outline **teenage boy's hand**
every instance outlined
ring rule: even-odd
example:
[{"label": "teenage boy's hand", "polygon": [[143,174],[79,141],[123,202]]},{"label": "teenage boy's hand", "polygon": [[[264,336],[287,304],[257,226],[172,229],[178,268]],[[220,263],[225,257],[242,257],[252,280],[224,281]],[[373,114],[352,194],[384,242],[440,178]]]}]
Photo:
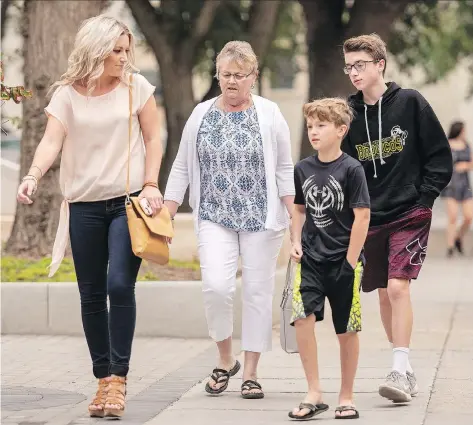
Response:
[{"label": "teenage boy's hand", "polygon": [[293,243],[292,246],[290,255],[293,260],[294,261],[298,263],[300,262],[302,255],[302,247],[300,243]]}]

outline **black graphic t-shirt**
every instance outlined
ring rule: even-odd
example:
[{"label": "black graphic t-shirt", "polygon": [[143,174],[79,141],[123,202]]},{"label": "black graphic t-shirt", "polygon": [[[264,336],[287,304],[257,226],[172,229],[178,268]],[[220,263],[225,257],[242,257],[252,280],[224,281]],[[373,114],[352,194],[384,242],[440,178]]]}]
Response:
[{"label": "black graphic t-shirt", "polygon": [[304,205],[306,209],[306,220],[302,232],[302,240],[303,254],[311,256],[315,261],[337,261],[345,257],[348,249],[354,217],[353,208],[370,208],[370,201],[367,183],[362,165],[357,160],[344,153],[338,159],[327,163],[320,161],[316,155],[304,159],[297,163],[294,170],[295,192],[295,204]]}]

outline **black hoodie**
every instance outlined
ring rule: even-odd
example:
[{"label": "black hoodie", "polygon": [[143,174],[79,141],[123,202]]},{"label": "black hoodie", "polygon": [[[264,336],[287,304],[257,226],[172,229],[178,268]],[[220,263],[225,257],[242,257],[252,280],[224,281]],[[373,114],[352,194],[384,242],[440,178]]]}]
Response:
[{"label": "black hoodie", "polygon": [[[452,174],[452,159],[451,150],[446,136],[434,112],[428,102],[415,90],[400,88],[395,82],[387,84],[388,88],[376,105],[365,105],[361,91],[349,97],[349,102],[356,113],[349,131],[342,144],[342,149],[360,162],[363,166],[368,184],[371,201],[371,225],[385,224],[392,221],[400,214],[419,204],[432,208],[435,199],[449,182]],[[380,145],[382,153],[380,158]]]}]

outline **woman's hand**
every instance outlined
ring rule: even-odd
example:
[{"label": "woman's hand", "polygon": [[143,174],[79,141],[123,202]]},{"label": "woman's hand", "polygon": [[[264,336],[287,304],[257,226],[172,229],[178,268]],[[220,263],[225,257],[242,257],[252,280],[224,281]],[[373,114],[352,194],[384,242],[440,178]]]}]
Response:
[{"label": "woman's hand", "polygon": [[463,161],[456,163],[454,167],[456,172],[466,172],[470,170],[471,166],[472,165],[468,162],[466,161]]},{"label": "woman's hand", "polygon": [[153,216],[161,210],[163,206],[163,196],[158,188],[151,186],[146,186],[141,192],[138,199],[146,199],[146,200],[151,211],[151,216]]},{"label": "woman's hand", "polygon": [[32,178],[26,178],[20,183],[17,193],[17,201],[22,204],[32,204],[33,202],[30,197],[36,192],[37,188],[37,181]]},{"label": "woman's hand", "polygon": [[302,249],[302,245],[299,243],[293,243],[292,246],[291,250],[290,255],[293,261],[297,263],[300,263],[303,253]]}]

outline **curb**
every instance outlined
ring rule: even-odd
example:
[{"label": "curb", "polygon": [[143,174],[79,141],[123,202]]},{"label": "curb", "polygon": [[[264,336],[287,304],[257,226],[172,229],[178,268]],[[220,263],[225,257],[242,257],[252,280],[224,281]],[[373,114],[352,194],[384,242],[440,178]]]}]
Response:
[{"label": "curb", "polygon": [[[2,334],[66,335],[71,336],[84,335],[81,320],[79,293],[75,282],[6,282],[1,284],[1,320]],[[167,282],[141,281],[136,284],[137,319],[135,335],[150,337],[207,338],[208,334],[200,281],[171,281]],[[285,281],[286,268],[281,268],[276,271],[275,288],[273,300],[273,325],[279,323],[279,305]],[[237,279],[234,309],[234,338],[241,338],[241,279]]]}]

